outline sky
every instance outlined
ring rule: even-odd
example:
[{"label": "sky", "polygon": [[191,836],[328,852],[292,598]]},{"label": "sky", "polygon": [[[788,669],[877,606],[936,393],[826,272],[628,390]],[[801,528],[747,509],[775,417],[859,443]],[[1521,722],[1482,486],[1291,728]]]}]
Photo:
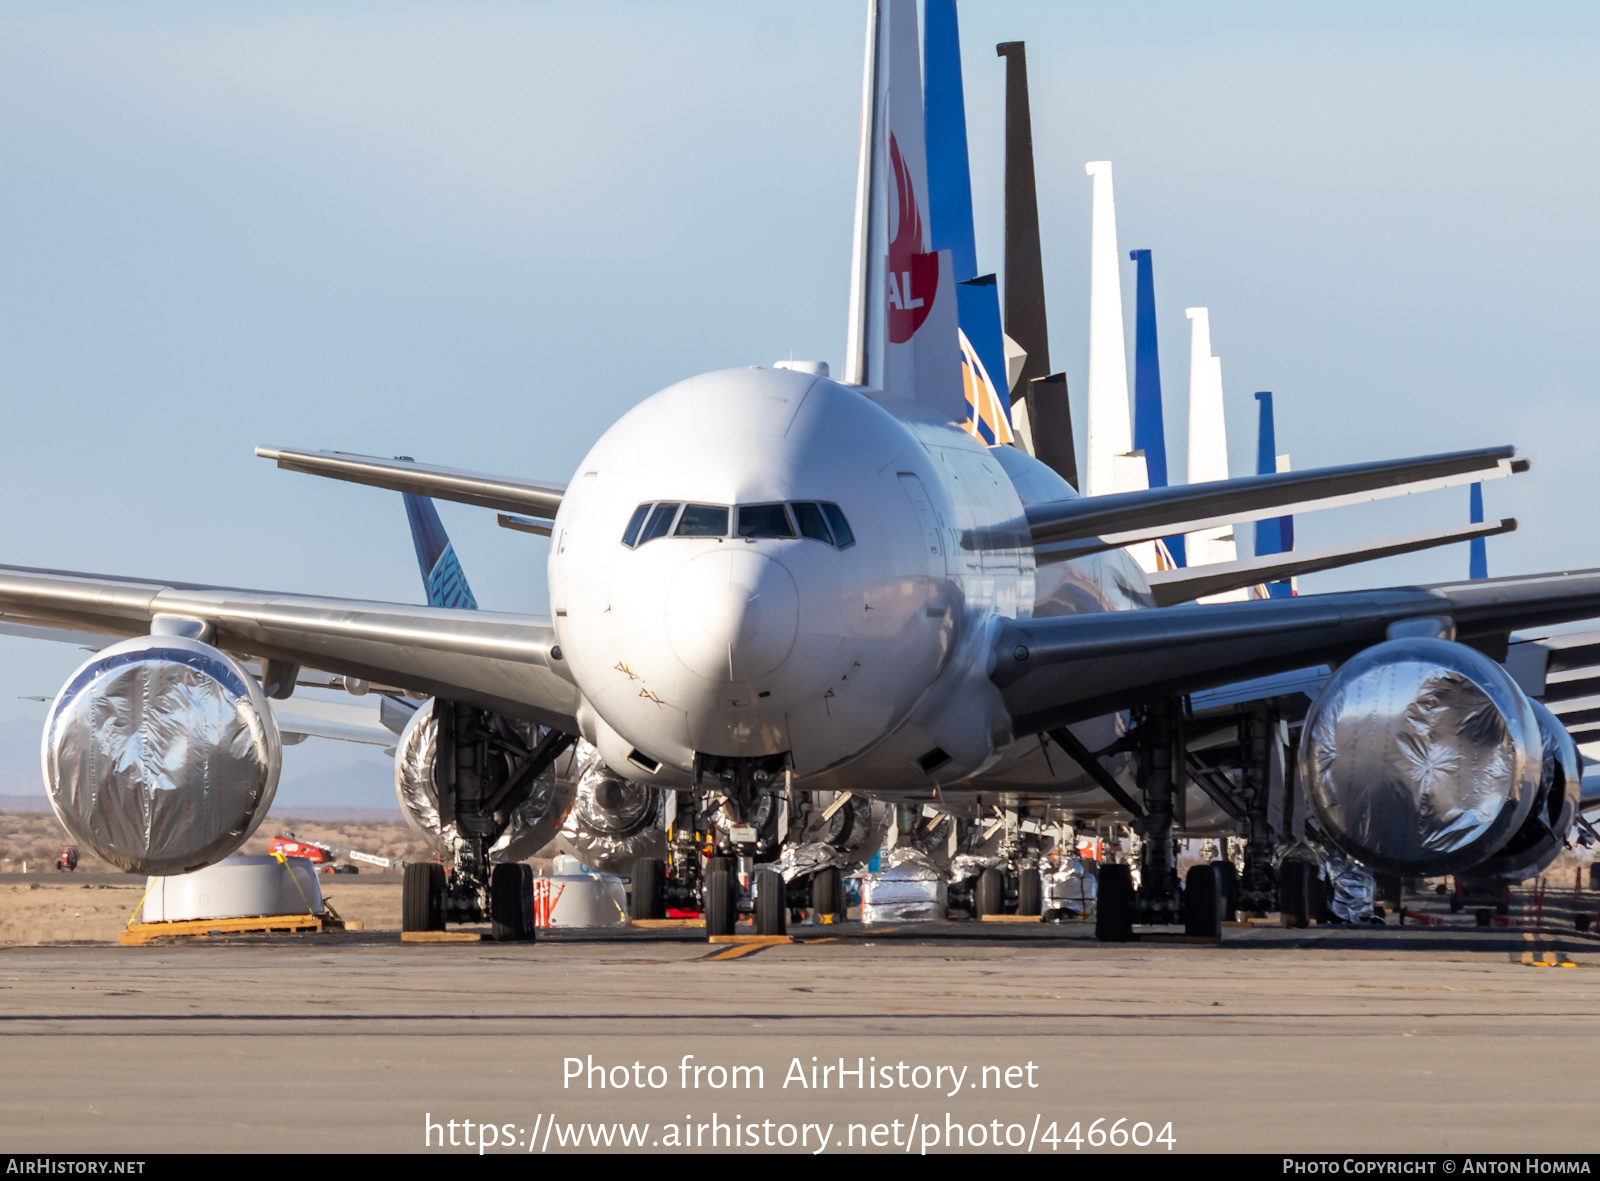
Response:
[{"label": "sky", "polygon": [[[564,481],[610,422],[651,392],[697,372],[793,357],[842,362],[866,5],[848,3],[10,4],[0,8],[0,464],[9,509],[0,520],[0,562],[403,601],[423,598],[398,495],[280,472],[251,453],[256,444],[342,449]],[[1090,159],[1113,161],[1121,251],[1153,249],[1171,469],[1181,479],[1186,445],[1188,306],[1207,306],[1223,374],[1234,473],[1254,470],[1256,389],[1275,392],[1278,441],[1297,469],[1512,442],[1534,463],[1530,474],[1487,486],[1488,515],[1518,517],[1520,531],[1488,542],[1491,574],[1600,566],[1588,470],[1595,401],[1590,345],[1599,277],[1600,10],[1592,6],[962,3],[960,10],[980,270],[1000,270],[1004,39],[1028,43],[1053,368],[1066,371],[1081,432],[1087,364]],[[545,541],[496,528],[492,512],[440,505],[478,599],[487,609],[543,611]],[[1460,489],[1298,519],[1301,547],[1466,522],[1467,492]],[[84,654],[65,645],[0,637],[0,719],[34,718]],[[1465,545],[1302,579],[1302,592],[1464,578]],[[1125,325],[1132,331],[1133,266],[1123,263]]]}]

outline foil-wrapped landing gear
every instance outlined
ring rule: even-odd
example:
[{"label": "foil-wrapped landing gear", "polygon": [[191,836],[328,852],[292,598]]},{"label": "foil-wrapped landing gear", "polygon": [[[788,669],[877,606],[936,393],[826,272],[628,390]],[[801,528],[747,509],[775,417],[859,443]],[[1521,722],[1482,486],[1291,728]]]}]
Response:
[{"label": "foil-wrapped landing gear", "polygon": [[451,831],[448,867],[424,864],[408,866],[403,891],[403,929],[436,931],[448,923],[491,922],[496,940],[533,939],[534,923],[531,867],[518,863],[491,864],[491,852],[559,755],[575,741],[571,734],[543,729],[459,702],[434,700],[428,719],[413,718],[413,725],[434,725],[431,758],[434,799],[441,831]]}]

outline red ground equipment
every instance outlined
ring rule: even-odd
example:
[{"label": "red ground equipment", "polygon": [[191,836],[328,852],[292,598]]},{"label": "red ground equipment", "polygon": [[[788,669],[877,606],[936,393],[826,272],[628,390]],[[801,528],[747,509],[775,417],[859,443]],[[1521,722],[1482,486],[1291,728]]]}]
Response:
[{"label": "red ground equipment", "polygon": [[79,860],[79,848],[74,845],[63,845],[56,861],[56,870],[66,872],[71,872],[76,870]]},{"label": "red ground equipment", "polygon": [[271,854],[276,855],[300,857],[317,864],[331,863],[335,858],[334,852],[328,848],[298,839],[291,836],[276,835],[272,837],[269,850]]}]

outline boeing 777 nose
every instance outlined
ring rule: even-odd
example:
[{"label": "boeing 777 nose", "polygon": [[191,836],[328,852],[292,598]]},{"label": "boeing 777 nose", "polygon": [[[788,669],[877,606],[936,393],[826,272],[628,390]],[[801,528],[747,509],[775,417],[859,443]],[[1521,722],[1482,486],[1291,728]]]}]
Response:
[{"label": "boeing 777 nose", "polygon": [[774,672],[788,657],[797,635],[799,598],[795,583],[785,566],[738,544],[687,561],[672,577],[667,594],[666,619],[668,639],[677,658],[692,672],[715,683],[748,682]]}]

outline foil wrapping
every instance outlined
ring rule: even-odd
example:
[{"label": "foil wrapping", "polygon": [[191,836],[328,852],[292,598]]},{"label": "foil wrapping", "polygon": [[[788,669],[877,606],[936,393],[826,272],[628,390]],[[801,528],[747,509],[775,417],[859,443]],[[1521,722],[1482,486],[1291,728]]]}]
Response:
[{"label": "foil wrapping", "polygon": [[978,875],[987,868],[1000,868],[1006,865],[1006,860],[998,856],[988,856],[969,854],[959,854],[951,860],[947,880],[950,885],[955,885]]},{"label": "foil wrapping", "polygon": [[881,847],[893,817],[893,807],[884,803],[859,796],[853,796],[824,821],[821,815],[825,808],[814,810],[804,829],[797,836],[792,829],[789,838],[801,847],[811,844],[825,844],[835,850],[836,860],[829,862],[838,866],[842,873],[852,873],[866,865]]},{"label": "foil wrapping", "polygon": [[57,818],[76,841],[122,871],[152,875],[180,874],[216,863],[239,849],[263,819],[275,793],[281,766],[281,742],[276,723],[258,684],[237,661],[211,646],[186,638],[163,636],[129,640],[104,649],[78,668],[57,696],[45,721],[41,753],[46,790]]},{"label": "foil wrapping", "polygon": [[868,923],[944,920],[947,914],[947,888],[943,875],[935,868],[927,854],[918,850],[897,848],[888,855],[889,866],[878,873],[861,877],[861,922]]},{"label": "foil wrapping", "polygon": [[1091,873],[1083,860],[1076,857],[1068,857],[1058,863],[1058,868],[1041,869],[1041,906],[1044,916],[1049,917],[1053,914],[1068,914],[1086,917],[1094,914],[1097,894],[1097,876]]},{"label": "foil wrapping", "polygon": [[1581,782],[1578,753],[1571,737],[1555,715],[1539,702],[1533,702],[1543,747],[1540,782],[1534,806],[1514,835],[1494,854],[1470,869],[1471,876],[1518,882],[1537,876],[1553,862],[1564,848],[1578,811]]},{"label": "foil wrapping", "polygon": [[581,739],[569,764],[575,783],[572,806],[560,831],[560,847],[587,865],[614,874],[630,874],[636,861],[645,856],[665,860],[666,835],[661,823],[662,793],[657,789],[625,779],[610,769],[592,745]]},{"label": "foil wrapping", "polygon": [[[397,742],[394,779],[397,801],[408,826],[439,853],[452,854],[460,842],[455,823],[441,824],[434,770],[437,748],[437,725],[433,717],[433,701],[423,703],[413,714]],[[573,785],[549,768],[538,777],[528,798],[508,813],[505,831],[489,849],[492,862],[511,863],[528,859],[556,837],[572,803]],[[523,745],[531,749],[538,741],[537,725],[522,720],[499,717],[495,724],[508,726]]]},{"label": "foil wrapping", "polygon": [[1492,855],[1522,824],[1537,797],[1542,747],[1533,706],[1499,665],[1466,646],[1427,637],[1385,642],[1361,652],[1331,676],[1306,716],[1298,772],[1323,834],[1345,854],[1379,870],[1402,875],[1431,876],[1460,872]]},{"label": "foil wrapping", "polygon": [[1322,864],[1329,883],[1328,905],[1331,912],[1338,918],[1350,923],[1365,924],[1373,920],[1375,908],[1376,882],[1372,872],[1334,850],[1327,849],[1323,851]]},{"label": "foil wrapping", "polygon": [[800,877],[808,876],[823,868],[831,866],[844,868],[844,861],[840,851],[826,842],[813,841],[799,844],[785,845],[780,852],[776,865],[786,883]]}]

